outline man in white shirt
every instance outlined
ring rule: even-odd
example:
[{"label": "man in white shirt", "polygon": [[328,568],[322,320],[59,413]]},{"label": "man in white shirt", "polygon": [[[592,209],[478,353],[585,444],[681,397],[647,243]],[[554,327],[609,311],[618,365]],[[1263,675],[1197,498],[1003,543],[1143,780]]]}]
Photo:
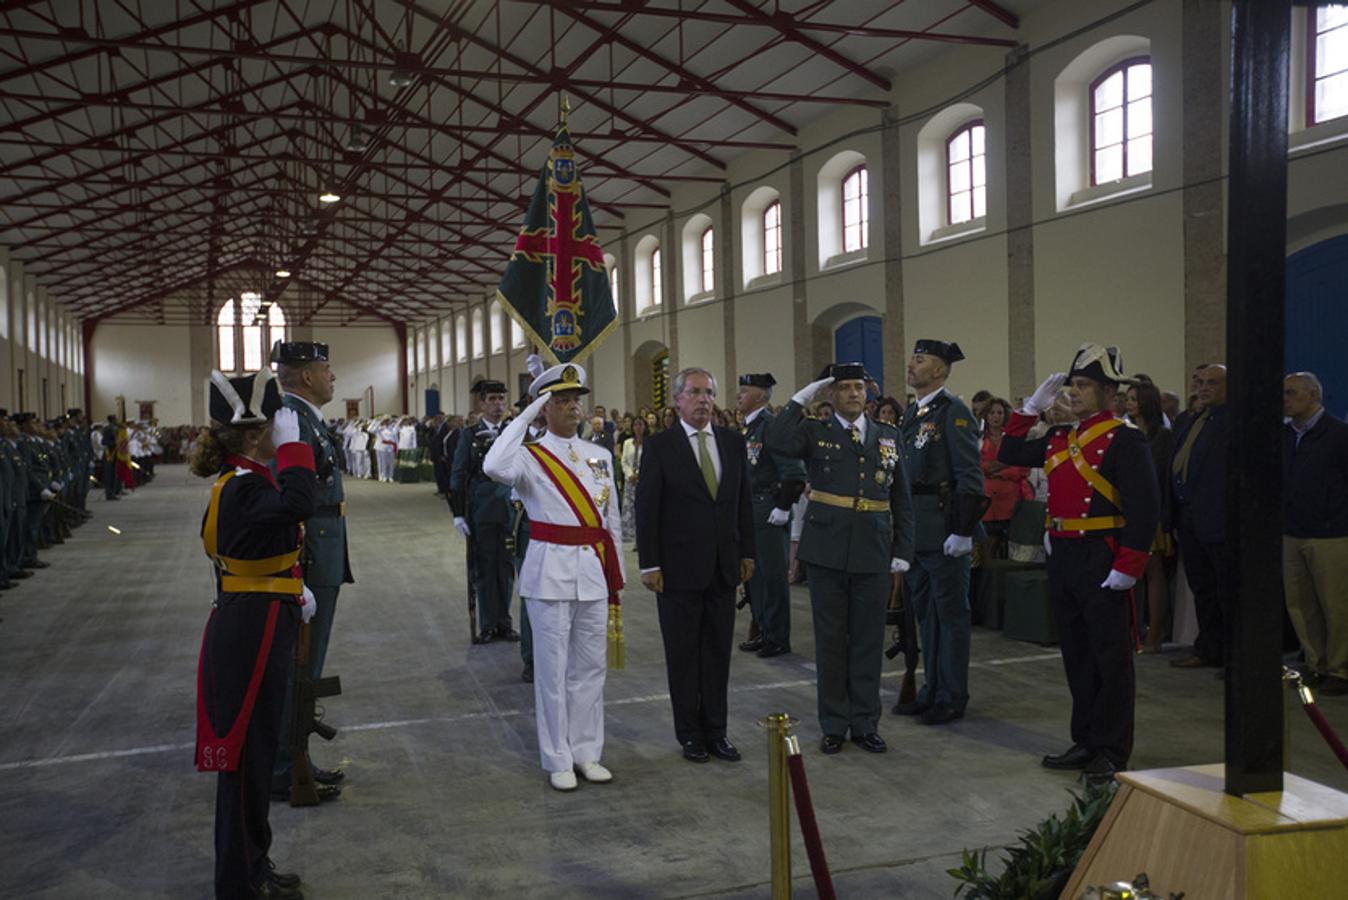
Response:
[{"label": "man in white shirt", "polygon": [[[530,541],[519,575],[520,594],[526,599],[533,635],[536,718],[541,763],[553,788],[565,792],[577,788],[576,771],[589,782],[610,782],[612,775],[600,762],[603,746],[603,701],[607,613],[623,584],[621,520],[616,494],[612,456],[604,449],[576,437],[582,414],[580,397],[588,392],[582,367],[568,364],[546,370],[529,386],[535,400],[494,440],[482,463],[484,473],[498,482],[512,486],[525,506],[530,522]],[[541,411],[549,429],[535,444],[525,445],[527,429]]]}]

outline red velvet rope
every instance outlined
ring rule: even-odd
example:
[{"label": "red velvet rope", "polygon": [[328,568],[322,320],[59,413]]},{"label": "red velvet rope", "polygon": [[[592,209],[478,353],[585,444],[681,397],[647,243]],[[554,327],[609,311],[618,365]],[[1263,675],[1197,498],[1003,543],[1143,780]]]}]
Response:
[{"label": "red velvet rope", "polygon": [[1324,738],[1340,762],[1348,769],[1348,749],[1332,728],[1324,715],[1319,709],[1317,704],[1310,702],[1302,705],[1314,725]]},{"label": "red velvet rope", "polygon": [[836,900],[836,895],[822,845],[805,772],[803,759],[798,753],[788,755],[788,764],[799,821],[817,893],[821,900]]}]

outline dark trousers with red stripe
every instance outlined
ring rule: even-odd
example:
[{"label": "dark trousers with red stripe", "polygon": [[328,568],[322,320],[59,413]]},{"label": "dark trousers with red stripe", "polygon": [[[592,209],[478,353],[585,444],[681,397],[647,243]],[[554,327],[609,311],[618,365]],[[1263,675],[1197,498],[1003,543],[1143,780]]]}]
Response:
[{"label": "dark trousers with red stripe", "polygon": [[1131,593],[1100,588],[1112,568],[1114,554],[1103,537],[1083,537],[1072,539],[1054,539],[1048,565],[1050,600],[1060,639],[1060,647],[1072,700],[1071,735],[1073,742],[1108,757],[1117,767],[1125,766],[1132,752],[1135,696],[1133,614]]},{"label": "dark trousers with red stripe", "polygon": [[[217,898],[249,898],[267,875],[267,858],[271,842],[269,816],[272,772],[278,748],[289,670],[293,667],[295,642],[299,623],[299,606],[282,600],[272,646],[250,720],[237,771],[218,773],[215,824],[215,892]],[[219,601],[205,640],[203,686],[211,721],[218,734],[227,732],[243,701],[265,625],[269,600],[266,594],[224,594]]]}]

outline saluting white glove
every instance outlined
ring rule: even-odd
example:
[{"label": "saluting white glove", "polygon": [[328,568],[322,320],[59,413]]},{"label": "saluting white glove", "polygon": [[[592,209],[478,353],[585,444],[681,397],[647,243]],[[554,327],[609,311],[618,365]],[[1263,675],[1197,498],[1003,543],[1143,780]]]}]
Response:
[{"label": "saluting white glove", "polygon": [[63,488],[63,484],[58,481],[52,481],[49,486],[53,492],[59,492]]},{"label": "saluting white glove", "polygon": [[785,510],[774,507],[770,512],[767,521],[769,525],[776,526],[783,526],[789,523],[790,517],[790,510]]},{"label": "saluting white glove", "polygon": [[1051,556],[1052,550],[1052,541],[1051,536],[1046,529],[1043,536],[1043,545],[1045,550],[1046,556]]},{"label": "saluting white glove", "polygon": [[900,573],[906,573],[910,568],[910,562],[896,557],[891,559],[891,565],[890,570],[891,574]]},{"label": "saluting white glove", "polygon": [[833,383],[836,379],[831,376],[811,383],[807,385],[795,394],[791,399],[803,406],[808,406],[820,389]]},{"label": "saluting white glove", "polygon": [[944,554],[951,557],[959,557],[972,553],[973,545],[972,537],[950,534],[945,541],[943,547]]},{"label": "saluting white glove", "polygon": [[532,377],[536,379],[545,371],[545,365],[540,355],[536,354],[530,354],[526,360],[526,368]]},{"label": "saluting white glove", "polygon": [[53,492],[48,488],[44,488],[40,493],[41,499],[46,500],[51,500],[55,496]]},{"label": "saluting white glove", "polygon": [[302,591],[302,608],[301,613],[302,623],[309,623],[316,611],[316,600],[315,596],[307,585],[304,585]]},{"label": "saluting white glove", "polygon": [[1111,569],[1105,581],[1101,583],[1101,587],[1107,589],[1117,591],[1126,591],[1131,589],[1137,582],[1137,578],[1123,573],[1115,569]]},{"label": "saluting white glove", "polygon": [[275,413],[272,424],[272,435],[274,446],[279,447],[285,444],[299,441],[300,435],[298,415],[294,410],[282,407]]},{"label": "saluting white glove", "polygon": [[1030,397],[1024,403],[1024,411],[1032,415],[1038,415],[1052,408],[1067,378],[1066,373],[1058,372],[1047,377]]},{"label": "saluting white glove", "polygon": [[454,528],[466,539],[471,535],[471,529],[465,518],[460,516],[456,516],[453,521]]}]

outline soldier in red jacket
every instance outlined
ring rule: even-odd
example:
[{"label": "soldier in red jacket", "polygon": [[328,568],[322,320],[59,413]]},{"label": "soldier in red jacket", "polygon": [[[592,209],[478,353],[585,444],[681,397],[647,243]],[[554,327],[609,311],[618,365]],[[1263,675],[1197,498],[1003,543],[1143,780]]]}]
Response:
[{"label": "soldier in red jacket", "polygon": [[[1127,766],[1133,741],[1136,614],[1131,590],[1145,568],[1159,519],[1159,492],[1145,436],[1112,413],[1119,386],[1132,383],[1123,373],[1118,349],[1087,343],[1078,350],[1068,373],[1052,374],[1011,418],[997,458],[1005,464],[1043,468],[1049,479],[1046,543],[1050,598],[1073,702],[1071,721],[1072,746],[1061,754],[1045,756],[1042,765],[1054,769],[1082,769],[1090,780],[1106,781]],[[1077,424],[1057,426],[1037,440],[1026,439],[1039,414],[1051,407],[1065,383]]]}]

